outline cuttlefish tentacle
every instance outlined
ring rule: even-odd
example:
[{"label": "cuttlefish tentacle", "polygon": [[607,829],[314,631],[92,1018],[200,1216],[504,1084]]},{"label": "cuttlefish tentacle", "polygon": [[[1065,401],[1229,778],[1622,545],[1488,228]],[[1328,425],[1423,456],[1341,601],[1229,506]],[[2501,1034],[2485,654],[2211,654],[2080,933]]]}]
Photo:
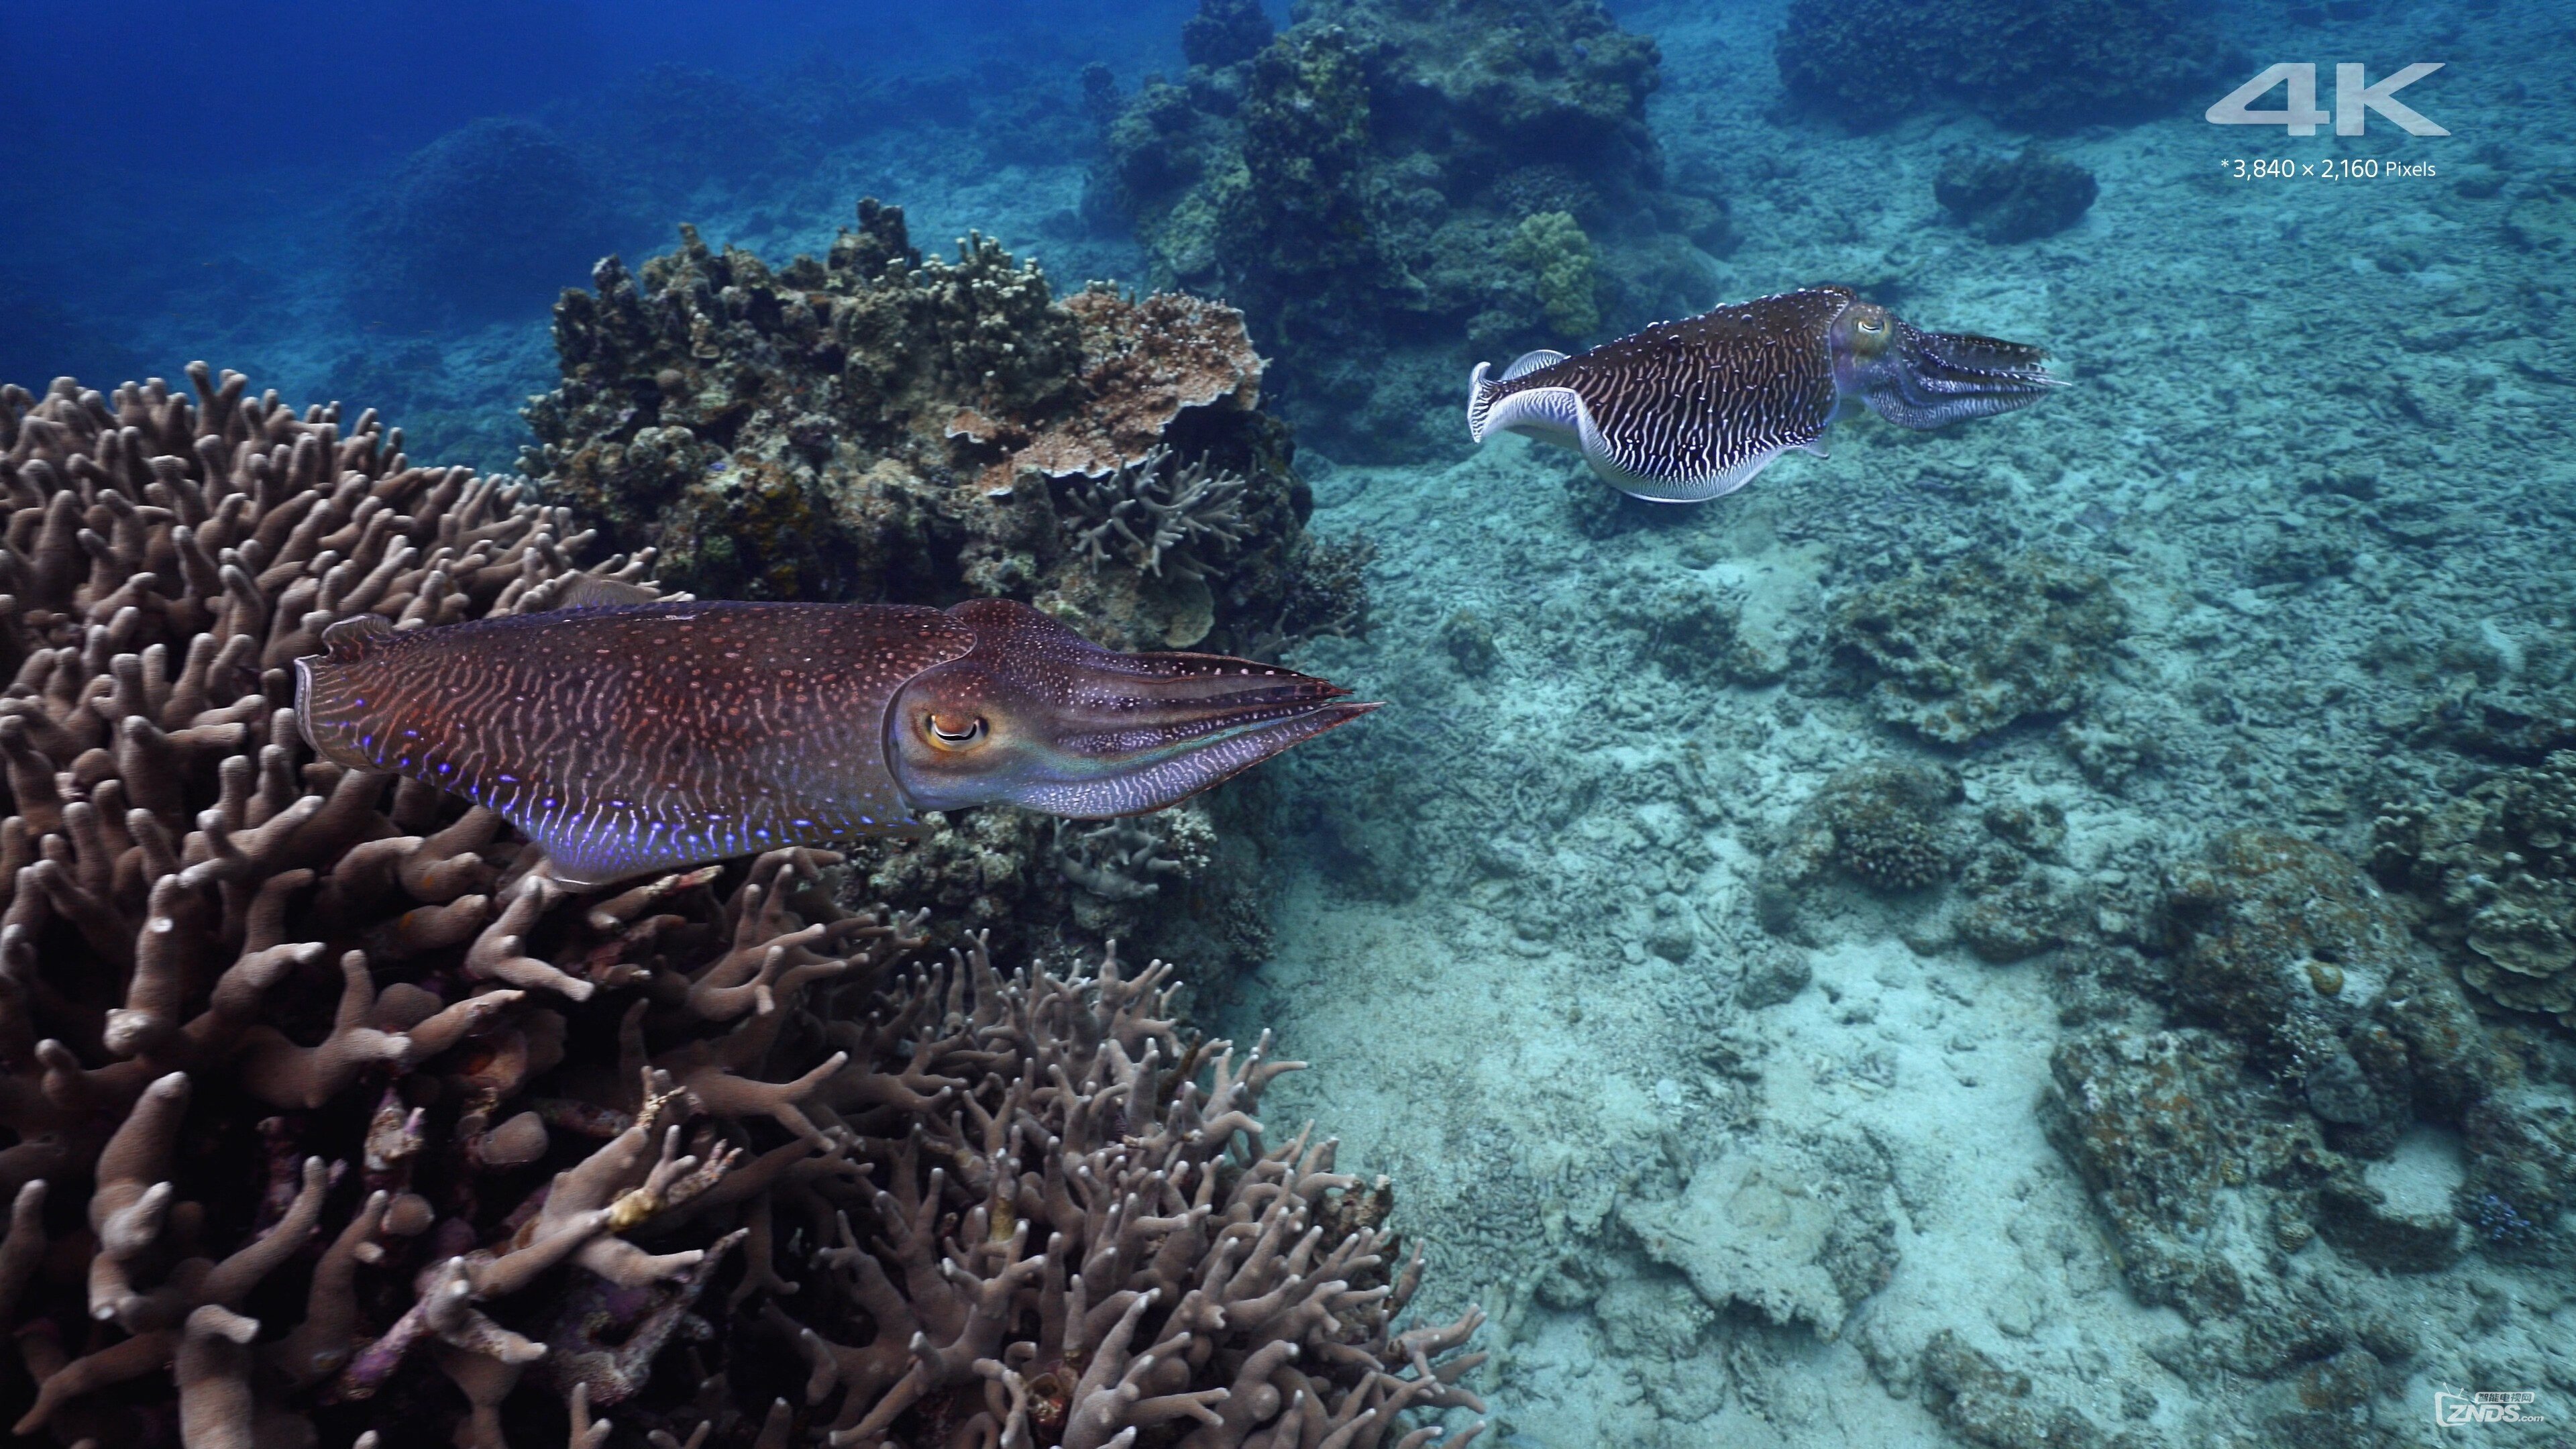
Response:
[{"label": "cuttlefish tentacle", "polygon": [[917,831],[920,812],[1003,802],[1085,819],[1158,810],[1375,707],[1320,679],[1238,658],[1103,651],[1027,605],[987,599],[952,608],[671,601],[582,607],[400,632],[371,615],[326,630],[324,654],[297,660],[297,715],[306,738],[327,761],[427,781],[492,809],[545,849],[558,879],[580,886],[784,846]]},{"label": "cuttlefish tentacle", "polygon": [[1543,351],[1526,354],[1497,378],[1481,363],[1471,377],[1467,424],[1475,441],[1506,430],[1577,450],[1612,487],[1657,502],[1698,501],[1734,492],[1792,448],[1819,453],[1830,423],[1861,406],[1902,427],[1929,428],[2026,407],[2063,381],[2045,373],[2041,349],[1972,334],[1923,332],[1839,285],[1769,296],[1650,328],[1575,356]]},{"label": "cuttlefish tentacle", "polygon": [[1896,351],[1900,361],[1863,384],[1865,405],[1884,419],[1910,428],[1925,429],[2016,410],[2063,383],[2041,370],[2046,356],[2041,349],[1967,333],[1929,333],[1891,317],[1898,336]]}]

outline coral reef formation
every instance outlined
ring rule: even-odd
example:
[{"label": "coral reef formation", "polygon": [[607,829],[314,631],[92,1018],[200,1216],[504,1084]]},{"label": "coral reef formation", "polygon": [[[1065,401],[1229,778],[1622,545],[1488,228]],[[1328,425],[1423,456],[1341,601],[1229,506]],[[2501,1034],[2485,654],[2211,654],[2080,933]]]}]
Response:
[{"label": "coral reef formation", "polygon": [[1119,560],[1141,572],[1161,578],[1167,565],[1177,577],[1204,580],[1214,565],[1199,554],[1221,555],[1243,540],[1242,496],[1248,484],[1239,473],[1212,473],[1204,459],[1184,467],[1174,464],[1169,449],[1159,446],[1096,481],[1074,476],[1067,493],[1080,517],[1075,529],[1085,558],[1095,566]]},{"label": "coral reef formation", "polygon": [[2031,715],[2066,713],[2082,705],[2101,655],[2126,631],[2127,609],[2105,579],[2038,552],[2000,558],[1977,554],[1930,572],[1921,569],[1854,591],[1835,602],[1829,627],[1829,641],[1858,667],[1879,717],[1941,744],[1964,745]]},{"label": "coral reef formation", "polygon": [[1688,312],[1708,300],[1693,249],[1729,244],[1722,205],[1669,188],[1643,112],[1659,66],[1653,42],[1622,30],[1595,0],[1445,0],[1427,5],[1318,0],[1273,38],[1244,5],[1208,0],[1184,31],[1191,67],[1176,83],[1152,77],[1110,123],[1090,207],[1130,224],[1157,260],[1156,282],[1217,294],[1243,309],[1278,358],[1276,382],[1301,433],[1332,448],[1382,456],[1456,452],[1453,432],[1428,422],[1474,356],[1570,342]]},{"label": "coral reef formation", "polygon": [[[492,814],[430,788],[316,761],[295,732],[286,665],[337,619],[368,613],[406,627],[551,606],[592,538],[514,483],[407,464],[398,431],[283,405],[197,367],[194,402],[160,384],[0,392],[0,486],[10,501],[0,635],[15,679],[0,707],[10,813],[0,828],[0,1193],[14,1202],[0,1257],[0,1315],[16,1340],[17,1431],[101,1446],[384,1444],[620,1444],[1132,1443],[1143,1430],[1215,1447],[1302,1439],[1425,1446],[1398,1414],[1463,1404],[1475,1315],[1428,1329],[1394,1327],[1418,1277],[1392,1263],[1388,1187],[1334,1172],[1331,1143],[1267,1143],[1253,1112],[1285,1063],[1184,1032],[1168,968],[998,972],[980,948],[937,969],[897,970],[922,922],[835,903],[836,856],[796,849],[602,892],[564,889]],[[1132,849],[1093,852],[1095,870],[1138,869]],[[644,557],[599,567],[636,579]]]},{"label": "coral reef formation", "polygon": [[1898,0],[1793,0],[1774,52],[1783,82],[1794,98],[1820,112],[1854,124],[1879,124],[1942,102],[1957,104],[2008,125],[2051,131],[2148,118],[2178,105],[2221,71],[2228,56],[2202,10],[2180,0],[1944,0],[1929,6]]},{"label": "coral reef formation", "polygon": [[1765,862],[1762,884],[1766,891],[1802,886],[1838,867],[1875,892],[1917,891],[1949,878],[1955,863],[1944,818],[1962,791],[1955,773],[1937,765],[1865,764],[1838,771],[1806,805]]},{"label": "coral reef formation", "polygon": [[1600,328],[1600,313],[1595,295],[1598,259],[1589,238],[1571,212],[1551,211],[1522,218],[1504,252],[1507,259],[1535,276],[1534,295],[1550,328],[1561,338],[1584,338]]},{"label": "coral reef formation", "polygon": [[[2082,1175],[2120,1246],[2119,1260],[2132,1292],[2196,1319],[2258,1319],[2286,1308],[2284,1282],[2265,1264],[2321,1238],[2359,1265],[2403,1274],[2436,1271],[2473,1249],[2509,1260],[2559,1261],[2575,1247],[2554,1223],[2570,1196],[2576,1121],[2523,1086],[2523,1067],[2475,1018],[2459,988],[2410,935],[2404,915],[2340,854],[2295,838],[2245,829],[2170,871],[2155,942],[2172,1029],[2103,1026],[2067,1040],[2053,1056],[2054,1087],[2042,1113],[2052,1139]],[[2345,1349],[2353,1330],[2335,1326],[2301,1345],[2256,1353],[2254,1329],[2230,1356],[2256,1355],[2269,1366],[2207,1365],[2268,1378]]]},{"label": "coral reef formation", "polygon": [[1890,1175],[1884,1159],[1867,1141],[1847,1134],[1817,1133],[1800,1140],[1761,1142],[1699,1165],[1677,1200],[1659,1203],[1633,1200],[1620,1205],[1620,1220],[1655,1261],[1681,1270],[1711,1309],[1749,1308],[1775,1324],[1801,1324],[1830,1341],[1854,1308],[1888,1282],[1896,1266]]},{"label": "coral reef formation", "polygon": [[412,156],[389,178],[355,230],[357,305],[366,312],[401,323],[474,321],[534,310],[584,274],[613,240],[614,223],[602,185],[590,165],[546,127],[518,119],[489,118],[445,134]]},{"label": "coral reef formation", "polygon": [[1194,15],[1182,25],[1181,42],[1184,57],[1191,66],[1224,68],[1257,55],[1271,40],[1275,32],[1258,0],[1203,0]]},{"label": "coral reef formation", "polygon": [[2158,1441],[2141,1431],[2104,1432],[2081,1413],[2064,1405],[2034,1400],[2028,1376],[2007,1371],[1990,1356],[1962,1340],[1954,1330],[1943,1329],[1926,1344],[1919,1369],[1932,1408],[1959,1439],[1980,1449],[2151,1449]]},{"label": "coral reef formation", "polygon": [[[924,260],[911,248],[900,210],[866,201],[823,260],[801,257],[775,270],[744,250],[713,251],[686,228],[679,249],[631,272],[613,258],[556,309],[563,384],[527,410],[540,442],[525,463],[617,547],[659,549],[658,578],[708,596],[950,603],[978,594],[1020,599],[1069,621],[1098,643],[1121,649],[1190,648],[1268,658],[1306,638],[1366,630],[1365,539],[1318,541],[1302,525],[1311,505],[1286,427],[1259,408],[1264,366],[1234,309],[1176,293],[1129,297],[1098,286],[1057,300],[1042,274],[983,237],[963,241],[956,261]],[[932,911],[941,940],[988,929],[1006,952],[1065,937],[1145,939],[1207,960],[1258,938],[1250,886],[1232,867],[1208,871],[1190,890],[1104,900],[1056,870],[1045,823],[1002,809],[934,819],[929,838],[854,847],[869,900]],[[1178,941],[1155,932],[1187,912],[1198,929]]]},{"label": "coral reef formation", "polygon": [[[1898,933],[1918,950],[1934,951],[1955,940],[1986,962],[2006,965],[2088,937],[2090,892],[2056,857],[2052,834],[2063,839],[2063,816],[2053,805],[2000,805],[1985,812],[1986,835],[1974,838],[1954,819],[1963,786],[1956,772],[1937,764],[1877,762],[1843,768],[1797,809],[1764,857],[1752,891],[1756,917],[1765,930],[1812,946],[1868,933]],[[1773,998],[1778,990],[1748,974],[1745,997]]]},{"label": "coral reef formation", "polygon": [[1073,619],[1111,647],[1247,649],[1346,624],[1357,606],[1315,611],[1299,585],[1314,544],[1301,525],[1311,502],[1293,472],[1286,430],[1258,409],[1263,368],[1234,310],[1175,294],[1132,299],[1099,288],[1056,300],[1043,276],[984,238],[965,242],[956,261],[924,260],[910,247],[900,210],[867,202],[824,260],[800,257],[776,271],[742,250],[713,251],[685,228],[681,247],[631,273],[613,258],[596,271],[596,292],[567,294],[555,317],[563,385],[527,410],[540,441],[527,466],[621,547],[659,547],[666,582],[719,596],[948,603],[977,594],[1014,597]]},{"label": "coral reef formation", "polygon": [[2067,833],[2063,809],[2044,799],[2035,803],[2008,802],[1988,807],[1982,818],[1989,838],[1958,873],[1964,901],[1950,921],[1961,943],[1989,964],[2007,964],[2084,937],[2090,924],[2089,892],[2063,864],[2058,853]]},{"label": "coral reef formation", "polygon": [[1797,810],[1766,856],[1753,893],[1757,916],[1767,930],[1813,944],[1849,935],[1852,927],[1892,929],[1923,951],[1956,941],[1990,964],[2010,964],[2089,936],[2089,893],[2056,856],[2065,833],[2064,813],[2050,802],[1997,804],[1984,811],[1982,838],[1959,828],[1954,809],[1964,794],[1958,773],[1938,764],[1881,762],[1845,767]]},{"label": "coral reef formation", "polygon": [[2376,821],[2372,865],[2389,884],[2417,891],[2429,910],[2428,931],[2452,952],[2468,984],[2503,1007],[2554,1015],[2563,1024],[2576,1028],[2576,752],[2560,750],[2533,766],[2509,769],[2459,795],[2389,810]]},{"label": "coral reef formation", "polygon": [[2033,144],[2008,158],[1969,152],[1955,154],[1945,162],[1933,185],[1935,199],[1981,240],[1997,243],[2026,241],[2055,234],[2079,223],[2098,195],[2099,185],[2090,170]]},{"label": "coral reef formation", "polygon": [[1761,620],[1747,621],[1742,595],[1691,575],[1676,576],[1650,565],[1638,565],[1623,572],[1603,590],[1600,603],[1604,622],[1635,639],[1638,655],[1671,680],[1756,687],[1777,683],[1788,671],[1792,655],[1785,641]]}]

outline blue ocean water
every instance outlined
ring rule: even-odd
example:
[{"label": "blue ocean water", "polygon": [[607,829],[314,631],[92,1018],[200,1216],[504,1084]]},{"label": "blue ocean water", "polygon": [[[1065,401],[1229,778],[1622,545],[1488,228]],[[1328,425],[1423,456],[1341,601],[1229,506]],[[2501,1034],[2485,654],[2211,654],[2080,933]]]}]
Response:
[{"label": "blue ocean water", "polygon": [[[200,356],[287,397],[383,410],[418,460],[522,468],[522,403],[558,382],[547,309],[603,255],[667,252],[680,222],[774,261],[826,250],[862,195],[902,205],[925,252],[975,230],[1041,262],[1062,293],[1094,278],[1189,286],[1251,312],[1322,539],[1367,539],[1368,631],[1302,643],[1290,661],[1389,706],[1262,771],[1259,949],[1195,990],[1207,1026],[1310,1062],[1273,1089],[1268,1116],[1341,1138],[1341,1170],[1394,1180],[1397,1227],[1428,1255],[1424,1319],[1482,1304],[1487,1433],[1509,1446],[2566,1445],[2576,1438],[2576,846],[2576,368],[2565,356],[2576,238],[2576,12],[2560,0],[2162,5],[1333,0],[1323,19],[1445,75],[1540,52],[1579,13],[1581,62],[1651,36],[1655,83],[1615,145],[1552,118],[1510,129],[1512,91],[1377,95],[1367,214],[1418,223],[1420,289],[1490,290],[1492,305],[1334,354],[1322,271],[1190,269],[1186,203],[1141,224],[1099,203],[1112,142],[1085,104],[1085,67],[1104,66],[1122,106],[1171,78],[1166,136],[1240,115],[1248,83],[1182,52],[1194,4],[826,6],[575,4],[10,12],[0,26],[0,382],[171,376]],[[1920,433],[1856,415],[1724,499],[1670,507],[1621,498],[1569,451],[1515,436],[1467,446],[1464,367],[1550,336],[1570,351],[1658,318],[1825,283],[1849,285],[1917,326],[2044,346],[2069,386],[2029,411]],[[1520,256],[1501,232],[1550,215],[1591,236],[1572,285],[1544,259],[1462,282],[1441,270]],[[1325,140],[1243,183],[1276,186],[1332,160]]]}]

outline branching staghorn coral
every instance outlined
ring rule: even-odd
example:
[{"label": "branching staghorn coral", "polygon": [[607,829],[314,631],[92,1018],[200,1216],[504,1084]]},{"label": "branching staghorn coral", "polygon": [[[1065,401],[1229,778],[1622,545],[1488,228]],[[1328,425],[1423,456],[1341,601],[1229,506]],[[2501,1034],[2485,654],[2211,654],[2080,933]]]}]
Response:
[{"label": "branching staghorn coral", "polygon": [[[650,1150],[657,1116],[789,1112],[805,1085],[744,1078],[762,1051],[697,1039],[707,1027],[755,1038],[778,994],[901,948],[899,929],[819,903],[810,885],[823,857],[774,856],[723,898],[713,870],[671,878],[577,910],[493,816],[437,792],[315,762],[295,731],[284,667],[337,619],[368,611],[409,626],[548,606],[588,538],[502,480],[407,467],[396,436],[363,416],[344,439],[327,409],[298,414],[195,367],[196,402],[155,382],[107,397],[59,382],[44,399],[0,393],[0,485],[10,502],[0,615],[15,678],[0,706],[10,810],[0,835],[0,1093],[0,1181],[17,1199],[0,1271],[30,1390],[17,1430],[141,1443],[155,1416],[98,1392],[177,1368],[176,1412],[190,1444],[313,1442],[312,1407],[373,1394],[425,1340],[470,1402],[465,1443],[502,1444],[497,1406],[517,1368],[550,1351],[482,1310],[569,1262],[618,1289],[695,1296],[704,1249],[648,1255],[624,1238],[717,1185],[741,1151],[713,1137],[694,1157]],[[567,1018],[603,987],[634,988],[675,1015],[648,1061],[664,1087],[543,1106],[515,1100],[542,1075],[565,1076]],[[291,1327],[242,1312],[253,1293],[305,1306]],[[300,1254],[326,1215],[340,1219],[309,1269]],[[268,1155],[271,1180],[238,1171],[239,1149]],[[301,1295],[262,1286],[281,1273],[307,1279]],[[408,1306],[369,1320],[408,1279]],[[624,1308],[628,1324],[652,1320],[650,1300]],[[528,1169],[574,1164],[549,1187]]]},{"label": "branching staghorn coral", "polygon": [[1140,899],[1156,895],[1165,879],[1185,879],[1208,862],[1204,841],[1191,842],[1202,847],[1193,851],[1186,845],[1176,850],[1169,834],[1130,818],[1094,823],[1055,822],[1050,851],[1059,872],[1071,883],[1103,899],[1114,901]]},{"label": "branching staghorn coral", "polygon": [[[104,1449],[339,1444],[790,1449],[871,1428],[875,1443],[1133,1444],[1141,1427],[1188,1426],[1192,1445],[1379,1444],[1400,1409],[1469,1404],[1458,1348],[1475,1324],[1397,1332],[1412,1274],[1388,1281],[1383,1238],[1323,1149],[1266,1151],[1250,1111],[1282,1064],[1182,1042],[1159,965],[1137,980],[996,974],[986,961],[895,974],[922,921],[847,911],[831,898],[834,854],[796,849],[602,892],[566,889],[500,820],[439,792],[315,761],[293,727],[285,667],[337,619],[370,611],[407,627],[552,605],[587,537],[506,481],[411,467],[369,414],[343,436],[327,408],[295,413],[193,367],[194,400],[159,385],[0,393],[1,648],[16,680],[0,698],[0,1062],[1,1320],[18,1352],[0,1371],[20,1432]],[[836,1370],[817,1409],[775,1392],[811,1326]]]},{"label": "branching staghorn coral", "polygon": [[834,1217],[835,1246],[817,1253],[806,1272],[836,1282],[874,1328],[866,1343],[851,1345],[776,1308],[771,1321],[796,1335],[813,1365],[807,1402],[840,1404],[829,1442],[836,1446],[1059,1444],[1071,1449],[1130,1444],[1154,1425],[1184,1449],[1287,1445],[1461,1447],[1476,1434],[1400,1429],[1401,1410],[1483,1406],[1457,1381],[1484,1356],[1457,1353],[1482,1319],[1474,1311],[1447,1325],[1399,1331],[1394,1323],[1418,1285],[1420,1260],[1390,1272],[1391,1237],[1370,1224],[1372,1200],[1357,1178],[1334,1172],[1334,1143],[1268,1145],[1254,1113],[1266,1084],[1302,1063],[1275,1061],[1266,1038],[1238,1062],[1229,1043],[1186,1039],[1171,1014],[1170,967],[1157,963],[1124,978],[1113,951],[1092,976],[997,972],[979,945],[892,994],[901,1014],[872,1018],[866,1033],[881,1043],[912,1042],[911,1069],[967,1086],[911,1120],[904,1139],[867,1138],[890,1184]]},{"label": "branching staghorn coral", "polygon": [[1241,541],[1245,524],[1240,505],[1247,481],[1237,473],[1214,471],[1205,457],[1185,466],[1174,465],[1170,448],[1158,445],[1138,460],[1096,479],[1076,476],[1068,481],[1067,496],[1081,516],[1072,524],[1084,555],[1096,566],[1115,559],[1160,577],[1168,563],[1173,576],[1195,579],[1205,577],[1211,565],[1199,552],[1222,553]]}]

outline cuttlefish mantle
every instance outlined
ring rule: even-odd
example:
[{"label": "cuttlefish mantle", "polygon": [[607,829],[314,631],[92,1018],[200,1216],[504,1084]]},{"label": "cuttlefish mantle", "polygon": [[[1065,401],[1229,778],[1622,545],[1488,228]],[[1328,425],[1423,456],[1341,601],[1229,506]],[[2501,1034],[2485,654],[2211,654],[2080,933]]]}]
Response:
[{"label": "cuttlefish mantle", "polygon": [[1496,379],[1481,362],[1472,374],[1466,418],[1475,441],[1505,430],[1579,451],[1608,484],[1637,497],[1660,502],[1696,502],[1733,493],[1790,449],[1819,454],[1828,425],[1861,406],[1904,428],[1925,429],[2025,408],[2064,383],[2046,372],[2042,349],[1973,334],[1925,332],[1842,286],[1819,286],[1724,306],[1692,318],[1662,323],[1575,356],[1541,349],[1521,356]]},{"label": "cuttlefish mantle", "polygon": [[1192,653],[1118,653],[1097,647],[1045,614],[1016,602],[984,598],[950,608],[661,600],[635,589],[631,604],[595,589],[559,610],[400,631],[376,614],[340,621],[322,634],[325,653],[296,660],[298,724],[322,758],[352,769],[389,772],[447,789],[497,813],[546,850],[555,879],[577,887],[770,849],[919,830],[922,812],[1001,803],[1078,819],[1157,811],[1374,708],[1326,681],[1255,661]]}]

